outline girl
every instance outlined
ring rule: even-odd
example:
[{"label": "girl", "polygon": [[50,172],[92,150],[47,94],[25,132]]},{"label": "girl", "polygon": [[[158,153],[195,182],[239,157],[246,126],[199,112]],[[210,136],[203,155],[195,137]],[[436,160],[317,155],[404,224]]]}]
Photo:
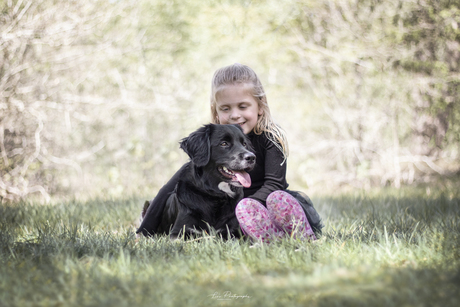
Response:
[{"label": "girl", "polygon": [[[263,87],[256,73],[247,66],[236,63],[216,71],[213,77],[211,92],[211,106],[212,122],[216,124],[239,124],[250,139],[256,151],[256,165],[250,173],[252,183],[251,187],[244,189],[244,198],[238,204],[236,208],[236,216],[244,233],[255,241],[269,242],[287,235],[297,238],[315,240],[317,234],[321,233],[322,226],[320,217],[314,208],[308,196],[300,192],[287,190],[288,185],[286,181],[286,159],[288,155],[288,145],[284,131],[273,122]],[[160,190],[154,200],[146,203],[144,209],[142,222],[137,232],[147,236],[154,233],[158,226],[166,201],[179,179],[180,169]]]},{"label": "girl", "polygon": [[211,92],[211,110],[213,123],[220,124],[239,124],[251,140],[256,152],[256,166],[250,173],[252,183],[251,187],[244,189],[244,197],[236,207],[236,216],[244,233],[253,239],[268,242],[280,237],[287,235],[298,238],[316,240],[315,232],[320,233],[322,227],[321,220],[308,197],[302,193],[287,190],[288,185],[286,181],[286,159],[288,155],[288,144],[284,131],[277,125],[273,121],[262,84],[254,71],[247,66],[237,63],[217,70],[213,76]]}]

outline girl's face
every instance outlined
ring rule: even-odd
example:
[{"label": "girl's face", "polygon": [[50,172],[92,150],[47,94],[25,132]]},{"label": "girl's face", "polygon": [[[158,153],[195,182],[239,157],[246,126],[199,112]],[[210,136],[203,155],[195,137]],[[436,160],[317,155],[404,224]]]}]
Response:
[{"label": "girl's face", "polygon": [[242,128],[244,133],[247,134],[253,130],[257,123],[258,116],[263,114],[261,109],[260,109],[255,97],[251,93],[252,86],[248,84],[237,84],[233,85],[226,85],[219,91],[216,97],[216,107],[218,118],[218,122],[221,124],[239,124]]}]

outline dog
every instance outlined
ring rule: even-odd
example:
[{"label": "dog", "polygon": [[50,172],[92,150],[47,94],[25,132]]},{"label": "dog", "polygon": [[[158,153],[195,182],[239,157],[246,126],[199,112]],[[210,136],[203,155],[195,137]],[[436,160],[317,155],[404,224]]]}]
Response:
[{"label": "dog", "polygon": [[[251,179],[248,173],[254,168],[256,156],[249,139],[239,125],[223,125],[209,124],[203,126],[180,141],[180,146],[188,155],[191,159],[179,171],[178,181],[174,190],[167,199],[162,213],[157,214],[161,219],[155,232],[157,234],[169,234],[172,240],[182,236],[189,238],[205,232],[209,233],[214,232],[224,239],[232,237],[239,238],[241,233],[235,213],[236,204],[243,198],[243,187],[250,187]],[[150,203],[146,201],[142,214],[143,218],[146,213]]]}]

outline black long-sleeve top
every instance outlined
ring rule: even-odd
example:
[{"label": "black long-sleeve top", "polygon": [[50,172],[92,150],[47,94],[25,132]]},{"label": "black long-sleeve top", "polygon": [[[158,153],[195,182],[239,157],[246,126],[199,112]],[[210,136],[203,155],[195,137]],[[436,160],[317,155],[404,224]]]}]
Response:
[{"label": "black long-sleeve top", "polygon": [[265,202],[269,194],[277,190],[285,190],[288,186],[286,179],[287,166],[283,154],[277,146],[263,133],[259,136],[252,132],[248,134],[256,153],[256,164],[253,170],[249,172],[252,183],[250,187],[244,189],[244,197],[248,197],[257,200],[265,205]]}]

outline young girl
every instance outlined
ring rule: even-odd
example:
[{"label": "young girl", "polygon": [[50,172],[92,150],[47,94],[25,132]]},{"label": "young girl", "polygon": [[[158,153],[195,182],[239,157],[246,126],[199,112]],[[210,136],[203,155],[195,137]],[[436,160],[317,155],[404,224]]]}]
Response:
[{"label": "young girl", "polygon": [[[261,83],[255,72],[247,66],[239,64],[234,64],[215,71],[212,82],[211,103],[212,122],[216,124],[239,124],[243,130],[249,137],[256,151],[256,165],[250,173],[252,184],[250,188],[244,188],[244,198],[238,204],[236,208],[236,216],[244,233],[255,241],[269,242],[287,235],[297,238],[315,240],[315,234],[321,233],[322,224],[319,216],[308,197],[304,193],[287,190],[288,185],[286,181],[286,159],[288,155],[288,145],[284,131],[273,122],[265,93]],[[146,203],[144,210],[145,215],[137,232],[147,236],[153,234],[159,225],[164,206],[171,192],[173,192],[181,174],[180,169],[160,190],[155,198],[151,201]]]},{"label": "young girl", "polygon": [[244,198],[238,204],[236,208],[236,216],[244,233],[256,241],[269,242],[287,235],[297,238],[304,239],[316,240],[315,233],[320,234],[322,226],[320,216],[314,208],[308,196],[300,192],[287,190],[288,185],[286,181],[286,159],[288,155],[288,144],[284,131],[277,125],[273,121],[262,84],[254,71],[247,66],[237,63],[217,70],[213,76],[211,92],[211,104],[212,122],[218,124],[239,124],[250,139],[256,151],[256,166],[250,173],[252,183],[251,187],[244,189]]}]

